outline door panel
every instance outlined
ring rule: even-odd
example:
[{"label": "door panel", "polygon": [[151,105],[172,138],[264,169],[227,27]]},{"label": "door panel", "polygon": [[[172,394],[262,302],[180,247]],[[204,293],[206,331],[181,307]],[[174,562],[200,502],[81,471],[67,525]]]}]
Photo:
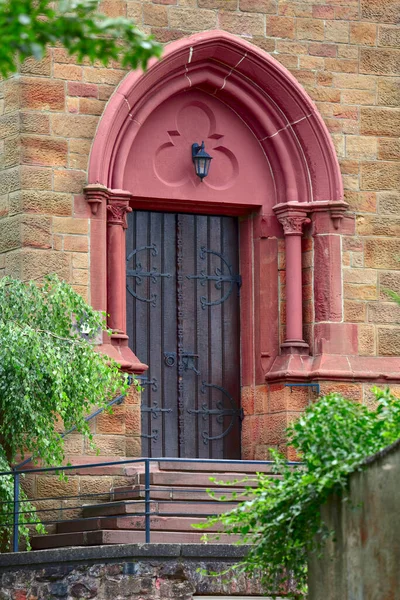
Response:
[{"label": "door panel", "polygon": [[240,385],[239,324],[238,231],[236,219],[227,217],[155,213],[137,211],[130,214],[127,235],[127,324],[131,347],[139,358],[150,366],[143,381],[142,406],[142,454],[149,456],[171,456],[210,458],[240,458],[240,418],[239,407]]},{"label": "door panel", "polygon": [[131,213],[128,224],[127,237],[127,330],[130,340],[130,344],[149,366],[142,381],[142,455],[147,456],[178,456],[178,415],[176,402],[177,394],[177,376],[176,361],[171,361],[164,354],[164,348],[168,348],[169,352],[176,355],[176,305],[175,214],[140,212]]}]

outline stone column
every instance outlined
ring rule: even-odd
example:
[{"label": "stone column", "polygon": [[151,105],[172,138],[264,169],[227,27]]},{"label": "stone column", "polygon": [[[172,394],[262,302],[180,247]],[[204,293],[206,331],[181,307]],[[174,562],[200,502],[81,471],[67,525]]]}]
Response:
[{"label": "stone column", "polygon": [[310,222],[305,212],[298,211],[284,212],[277,215],[278,219],[283,226],[285,237],[286,269],[286,338],[281,347],[285,354],[301,354],[308,353],[308,344],[304,341],[303,336],[302,297],[302,258],[301,239],[303,231],[303,225]]},{"label": "stone column", "polygon": [[85,195],[91,210],[90,231],[90,238],[92,242],[90,250],[90,304],[97,310],[103,312],[107,312],[107,291],[106,287],[107,273],[107,233],[106,216],[107,212],[106,208],[108,200],[109,191],[106,187],[99,184],[92,184],[85,187]]},{"label": "stone column", "polygon": [[126,213],[133,211],[129,205],[130,194],[122,192],[108,199],[107,210],[107,299],[108,325],[115,335],[122,334],[126,334],[126,292],[125,269],[126,252],[125,231],[127,227]]},{"label": "stone column", "polygon": [[98,346],[98,350],[112,358],[118,363],[124,371],[137,374],[143,373],[147,368],[136,356],[127,344],[129,340],[126,331],[126,252],[125,231],[127,227],[126,214],[132,210],[129,205],[131,194],[123,190],[111,190],[99,184],[92,184],[85,188],[86,197],[92,213],[91,224],[91,251],[90,272],[91,282],[91,302],[94,308],[107,313],[107,325],[112,331],[111,337],[104,331],[102,343]]}]

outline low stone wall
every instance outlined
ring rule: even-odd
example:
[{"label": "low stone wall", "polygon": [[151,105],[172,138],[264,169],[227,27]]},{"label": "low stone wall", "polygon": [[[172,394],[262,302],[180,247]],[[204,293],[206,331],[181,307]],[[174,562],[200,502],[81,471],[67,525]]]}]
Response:
[{"label": "low stone wall", "polygon": [[[221,575],[225,570],[244,556],[247,548],[231,545],[215,545],[140,544],[51,550],[0,555],[0,600],[50,600],[67,599],[123,600],[127,598],[134,600],[190,599],[194,596],[253,596],[262,595],[263,591],[259,581],[243,575],[231,576]],[[219,572],[221,576],[213,577],[202,574],[199,569]]]}]

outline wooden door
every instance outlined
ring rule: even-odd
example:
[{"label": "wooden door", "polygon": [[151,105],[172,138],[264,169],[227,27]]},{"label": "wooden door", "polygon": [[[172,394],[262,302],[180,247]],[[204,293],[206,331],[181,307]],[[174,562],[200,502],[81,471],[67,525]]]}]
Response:
[{"label": "wooden door", "polygon": [[127,248],[127,330],[133,352],[150,367],[142,381],[142,455],[158,457],[240,458],[240,375],[239,320],[238,229],[236,219],[229,217],[194,215],[136,211],[128,215]]}]

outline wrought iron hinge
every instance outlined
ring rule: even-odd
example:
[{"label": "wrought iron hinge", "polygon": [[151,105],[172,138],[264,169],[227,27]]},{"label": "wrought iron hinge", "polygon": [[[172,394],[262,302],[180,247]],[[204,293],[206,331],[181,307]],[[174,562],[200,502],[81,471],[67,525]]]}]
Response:
[{"label": "wrought iron hinge", "polygon": [[153,444],[154,443],[158,440],[158,435],[159,431],[156,429],[152,429],[152,433],[151,435],[147,434],[141,434],[140,438],[151,439]]},{"label": "wrought iron hinge", "polygon": [[198,414],[202,416],[203,420],[207,420],[209,416],[216,416],[218,422],[222,423],[225,416],[238,417],[241,421],[243,418],[243,409],[224,408],[222,402],[217,402],[217,409],[209,409],[207,403],[203,403],[201,409],[189,409],[186,411],[190,414]]},{"label": "wrought iron hinge", "polygon": [[141,412],[146,413],[151,413],[152,417],[154,418],[158,418],[159,414],[164,413],[170,413],[172,412],[172,408],[160,408],[157,401],[153,401],[153,405],[149,406],[141,405]]},{"label": "wrought iron hinge", "polygon": [[[215,289],[223,291],[220,299],[213,301],[209,300],[206,296],[200,296],[200,302],[202,309],[206,309],[208,307],[219,305],[226,301],[230,296],[234,288],[235,283],[240,289],[242,280],[240,275],[233,274],[233,266],[227,262],[226,258],[219,252],[207,248],[203,246],[200,250],[199,259],[206,260],[208,255],[212,255],[218,257],[221,261],[221,267],[216,267],[213,274],[206,273],[205,269],[200,270],[200,273],[186,276],[188,280],[198,280],[202,286],[205,286],[208,281],[214,282]],[[224,291],[223,284],[229,284],[228,289]]]},{"label": "wrought iron hinge", "polygon": [[[144,246],[135,249],[127,256],[126,261],[127,267],[126,272],[126,276],[135,279],[136,286],[140,286],[143,282],[143,279],[148,279],[155,284],[161,278],[169,278],[173,275],[169,273],[163,273],[159,272],[158,268],[154,266],[147,271],[140,262],[136,262],[137,254],[143,251],[150,251],[151,256],[155,257],[158,256],[158,250],[155,244],[150,245]],[[135,291],[127,282],[126,288],[131,295],[138,300],[143,302],[148,303],[152,306],[156,307],[157,294],[151,293],[149,298],[144,298],[137,293],[137,287]],[[134,269],[129,269],[128,267],[129,263],[132,259],[134,262]]]},{"label": "wrought iron hinge", "polygon": [[203,431],[202,436],[203,442],[206,446],[210,441],[222,439],[229,434],[235,424],[237,419],[240,423],[244,417],[244,413],[242,408],[237,408],[231,395],[225,389],[220,386],[202,381],[201,391],[202,394],[206,394],[208,389],[215,389],[222,393],[229,401],[231,408],[224,408],[224,401],[222,400],[216,403],[216,408],[211,410],[208,406],[208,402],[203,403],[200,409],[187,409],[188,414],[195,414],[200,415],[205,422],[212,416],[216,416],[216,421],[220,424],[224,424],[224,417],[230,417],[230,421],[228,426],[221,434],[213,436],[209,435],[208,431]]}]

